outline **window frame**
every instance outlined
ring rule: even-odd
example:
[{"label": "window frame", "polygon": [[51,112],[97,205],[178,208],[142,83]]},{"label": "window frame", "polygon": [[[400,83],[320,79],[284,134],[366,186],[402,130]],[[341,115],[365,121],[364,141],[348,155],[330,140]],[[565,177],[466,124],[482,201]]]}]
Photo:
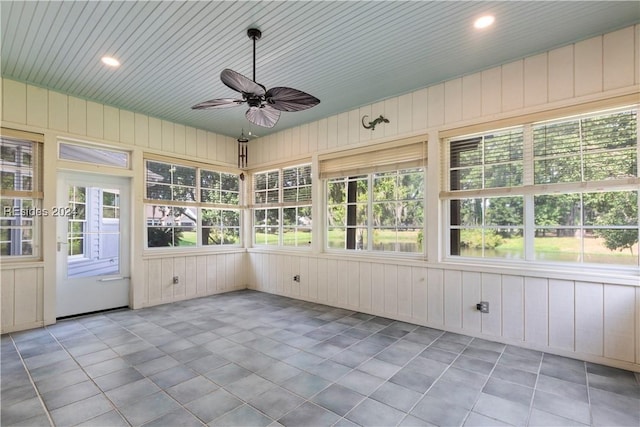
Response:
[{"label": "window frame", "polygon": [[[241,171],[209,164],[205,164],[158,156],[145,155],[143,160],[145,168],[143,206],[145,213],[143,217],[145,234],[144,251],[183,251],[206,250],[217,251],[243,247],[244,234],[243,229],[243,197]],[[149,246],[149,229],[167,229],[186,228],[176,224],[162,225],[161,221],[155,217],[148,217],[147,210],[166,207],[172,210],[178,208],[195,214],[196,218],[192,227],[195,234],[194,244],[188,245],[169,245]],[[148,197],[147,186],[155,181],[148,181],[148,162],[159,163],[170,167],[193,168],[195,173],[194,186],[177,184],[173,182],[160,184],[170,186],[171,199],[154,199]],[[237,211],[238,224],[229,228],[237,230],[237,243],[224,243],[224,238],[218,243],[204,243],[204,229],[214,229],[214,226],[203,225],[203,211],[217,211]],[[223,174],[235,177],[237,184],[236,190],[224,190],[220,188],[207,187],[203,185],[201,179],[203,171],[219,175],[221,184]],[[203,201],[203,192],[208,190],[220,192],[230,192],[236,194],[236,203],[224,203],[221,199],[216,202]],[[191,188],[194,200],[174,200],[174,187]],[[172,243],[175,237],[172,231]],[[226,227],[220,227],[222,231]]]},{"label": "window frame", "polygon": [[[314,187],[313,167],[311,162],[305,161],[262,170],[252,171],[251,176],[251,204],[250,208],[251,218],[250,222],[251,232],[251,243],[252,247],[268,249],[301,250],[310,251],[313,244],[313,199]],[[289,209],[307,209],[311,217],[309,225],[299,224],[284,224],[285,212]],[[309,169],[303,176],[311,182],[303,185],[298,185],[285,186],[286,170]],[[299,200],[286,200],[285,194],[287,190],[295,189],[297,199],[302,188],[308,188],[308,199]],[[304,232],[308,232],[309,238],[306,244],[284,244],[290,239],[285,239],[285,230],[293,230],[295,243],[306,241],[300,238]],[[277,240],[275,244],[265,243],[267,235],[266,230],[276,230]],[[277,212],[277,225],[267,223],[268,211]],[[256,182],[258,177],[263,175],[266,177],[265,181],[266,185],[264,189],[256,189]],[[260,211],[264,212],[265,226],[256,225],[256,214]],[[260,227],[265,230],[265,242],[256,241],[257,231]],[[269,176],[278,173],[277,187],[269,187]],[[257,202],[257,195],[265,193],[265,197]],[[277,190],[277,201],[273,196]]]},{"label": "window frame", "polygon": [[[323,250],[328,253],[357,255],[392,257],[411,259],[425,259],[427,249],[426,212],[427,166],[410,166],[406,168],[392,169],[385,169],[378,172],[374,171],[357,175],[346,174],[347,176],[322,179],[324,201],[323,205],[324,211],[323,232]],[[374,205],[385,201],[375,200],[375,194],[373,190],[377,174],[393,174],[395,178],[402,175],[421,173],[422,194],[419,198],[411,199],[401,199],[395,198],[385,202],[396,203],[413,200],[422,204],[423,218],[420,228],[422,234],[421,251],[405,252],[397,250],[374,250],[374,243],[375,229],[393,229],[397,232],[401,229],[414,227],[393,227],[383,226],[377,227],[373,225]],[[351,182],[366,181],[366,202],[360,201],[350,202],[348,200],[343,203],[334,205],[329,205],[329,186],[332,181],[342,181]],[[328,211],[331,206],[355,205],[357,218],[357,205],[366,206],[366,225],[349,225],[346,218],[344,226],[330,227],[328,223],[329,217]],[[345,229],[345,246],[349,245],[349,241],[353,241],[354,247],[358,245],[357,229],[366,230],[366,248],[343,248],[331,247],[329,243],[331,228]],[[349,236],[349,229],[355,230],[355,236]],[[396,241],[396,245],[401,242]]]},{"label": "window frame", "polygon": [[[31,226],[19,225],[2,225],[1,230],[8,230],[11,237],[5,242],[13,242],[13,235],[20,235],[20,252],[22,252],[22,243],[31,241],[31,254],[10,254],[0,256],[2,263],[38,261],[42,259],[41,243],[42,239],[42,217],[50,213],[42,207],[44,197],[42,180],[43,172],[43,153],[44,135],[2,127],[0,133],[3,139],[14,140],[18,143],[30,143],[31,147],[30,167],[28,168],[31,174],[29,182],[31,188],[25,189],[10,189],[0,188],[0,195],[3,200],[13,200],[12,207],[3,206],[0,215],[1,221],[15,221],[15,217],[22,217],[31,222]],[[30,230],[30,239],[23,239],[24,230]],[[15,213],[16,208],[21,210],[20,215],[13,215],[5,216],[5,213]],[[14,162],[16,168],[24,169],[22,162]],[[25,201],[29,202],[31,208],[25,208],[21,205]],[[21,213],[26,209],[30,210],[25,216]],[[5,208],[15,210],[12,212],[5,212]],[[19,201],[19,206],[15,205]]]},{"label": "window frame", "polygon": [[[555,124],[583,120],[601,116],[609,116],[628,111],[635,113],[636,127],[640,134],[640,119],[639,104],[628,104],[620,106],[612,106],[585,108],[578,114],[557,114],[553,117],[534,117],[529,120],[523,117],[518,125],[523,127],[524,137],[524,161],[522,175],[523,186],[499,188],[485,188],[469,190],[455,190],[451,188],[451,142],[475,137],[505,129],[499,127],[471,134],[461,135],[450,134],[443,138],[442,163],[442,189],[439,197],[444,215],[442,228],[443,260],[454,262],[476,262],[481,264],[510,263],[514,265],[523,264],[529,266],[541,265],[568,268],[612,269],[621,270],[637,269],[640,260],[633,264],[620,263],[611,265],[595,262],[588,262],[584,260],[590,253],[585,251],[581,241],[579,261],[574,262],[536,259],[535,231],[544,228],[562,228],[536,224],[535,220],[534,201],[536,197],[550,195],[563,195],[578,194],[581,200],[584,195],[594,193],[637,191],[640,184],[640,174],[637,170],[640,166],[640,138],[636,138],[636,146],[627,150],[636,156],[636,176],[601,180],[584,180],[584,175],[580,174],[580,180],[570,182],[536,183],[536,162],[544,157],[535,155],[534,128],[548,123]],[[516,197],[523,197],[523,258],[514,260],[500,257],[470,256],[457,255],[453,253],[454,243],[452,200],[459,199],[501,197]],[[599,228],[586,225],[581,222],[579,226],[566,228],[577,228],[582,230]],[[579,152],[572,155],[580,158],[580,169],[584,167],[582,148]],[[620,151],[618,147],[611,151]],[[580,147],[585,143],[580,140]],[[634,255],[639,256],[634,249]]]}]

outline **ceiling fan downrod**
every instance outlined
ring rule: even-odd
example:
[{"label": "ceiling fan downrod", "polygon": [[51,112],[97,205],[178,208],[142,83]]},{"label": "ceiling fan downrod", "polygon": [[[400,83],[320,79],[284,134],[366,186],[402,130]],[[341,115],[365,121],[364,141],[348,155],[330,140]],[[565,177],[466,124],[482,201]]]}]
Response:
[{"label": "ceiling fan downrod", "polygon": [[256,40],[260,39],[262,34],[260,30],[256,28],[248,28],[247,33],[248,37],[253,40],[253,81],[256,82]]}]

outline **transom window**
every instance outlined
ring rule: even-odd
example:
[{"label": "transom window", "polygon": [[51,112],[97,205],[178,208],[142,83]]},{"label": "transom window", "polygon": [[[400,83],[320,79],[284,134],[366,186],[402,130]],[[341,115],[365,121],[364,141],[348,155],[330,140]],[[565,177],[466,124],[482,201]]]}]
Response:
[{"label": "transom window", "polygon": [[241,222],[240,199],[240,178],[238,174],[211,170],[203,167],[157,161],[146,160],[146,190],[145,211],[148,248],[165,247],[191,247],[241,244],[240,226]]},{"label": "transom window", "polygon": [[[447,142],[448,189],[441,194],[448,207],[449,256],[500,258],[539,261],[640,266],[638,243],[640,235],[638,160],[638,109],[634,106],[543,122],[526,124],[520,127],[454,139]],[[500,154],[487,156],[487,141],[501,139],[502,143],[490,151]],[[502,164],[499,173],[495,173],[495,164]]]}]

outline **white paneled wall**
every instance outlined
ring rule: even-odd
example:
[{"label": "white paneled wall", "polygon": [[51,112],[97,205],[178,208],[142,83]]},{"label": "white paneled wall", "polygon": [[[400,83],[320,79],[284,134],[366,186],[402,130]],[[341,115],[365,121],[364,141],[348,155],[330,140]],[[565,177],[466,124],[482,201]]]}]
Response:
[{"label": "white paneled wall", "polygon": [[[163,120],[62,94],[8,79],[2,79],[2,126],[45,134],[45,144],[54,145],[58,137],[62,137],[102,144],[129,150],[140,163],[144,152],[215,163],[231,167],[235,166],[235,139]],[[131,305],[136,308],[245,288],[243,261],[244,252],[191,256],[155,255],[147,259],[141,242],[137,242],[132,253],[132,264],[138,273],[133,273]],[[55,234],[44,229],[42,246],[43,261],[24,263],[3,261],[2,266],[0,303],[1,317],[0,329],[2,333],[36,327],[55,322],[55,247]],[[53,204],[57,199],[54,193],[57,167],[55,160],[56,147],[46,146],[45,151],[44,177],[45,181],[45,203]],[[135,204],[132,211],[142,211],[143,172],[134,170],[132,187]],[[132,230],[133,235],[144,237],[139,225],[143,220],[141,213]],[[50,218],[43,218],[44,227],[56,227]],[[171,279],[176,275],[180,277],[180,283],[174,286]]]},{"label": "white paneled wall", "polygon": [[[429,268],[391,259],[373,262],[356,258],[352,261],[321,253],[279,255],[259,249],[250,251],[250,287],[260,290],[346,308],[599,362],[640,371],[640,277],[634,285],[632,277],[624,283],[595,279],[583,274],[578,282],[568,273],[563,275],[538,273],[530,275],[507,274],[492,268],[467,268],[437,262],[441,245],[438,220],[427,225],[427,252],[430,258]],[[630,95],[640,101],[640,26],[634,26],[442,83],[262,138],[260,144],[250,145],[256,169],[289,159],[313,158],[322,153],[422,134],[429,136],[427,204],[433,207],[434,219],[437,212],[440,170],[439,132],[522,116]],[[374,131],[364,129],[360,123],[364,115],[374,118],[382,114],[391,122],[378,125]],[[480,300],[490,301],[490,312],[482,315],[475,307]],[[292,274],[301,274],[302,282],[298,285],[291,281]]]},{"label": "white paneled wall", "polygon": [[[155,257],[144,260],[142,268],[144,276],[143,292],[144,296],[142,306],[149,306],[232,291],[246,288],[246,270],[243,265],[246,252],[242,252],[205,255],[189,255],[169,257]],[[179,284],[173,284],[173,276],[178,276]]]},{"label": "white paneled wall", "polygon": [[[567,106],[608,97],[636,92],[640,81],[640,44],[637,40],[640,26],[632,26],[611,33],[476,73],[440,83],[414,92],[379,102],[348,112],[261,138],[259,143],[250,146],[253,167],[340,148],[435,130],[447,129]],[[383,114],[391,122],[378,125],[374,131],[364,129],[361,124],[363,115],[369,115],[369,120]]]},{"label": "white paneled wall", "polygon": [[[368,313],[437,328],[640,371],[640,354],[636,354],[640,333],[637,323],[640,318],[640,287],[593,282],[553,279],[538,277],[402,265],[387,261],[350,260],[316,255],[273,254],[260,251],[249,251],[250,288],[257,290]],[[481,300],[490,301],[490,313],[483,314],[476,310],[476,303]],[[292,281],[295,274],[302,276],[300,284]]]},{"label": "white paneled wall", "polygon": [[[143,307],[243,288],[248,284],[252,289],[351,309],[640,371],[640,283],[636,286],[592,280],[574,280],[540,273],[525,275],[442,264],[437,259],[440,246],[437,220],[427,228],[429,263],[344,258],[321,253],[296,254],[256,250],[231,252],[165,255],[145,254],[140,243],[134,243],[134,306]],[[429,137],[428,205],[437,207],[440,173],[438,136],[440,131],[638,93],[640,82],[640,26],[635,26],[441,83],[264,137],[251,146],[251,167],[262,168],[278,163],[309,158],[321,153],[426,133]],[[61,135],[130,149],[140,162],[143,151],[230,165],[235,165],[235,141],[231,138],[12,81],[2,79],[2,125],[45,134],[45,141]],[[51,259],[40,264],[2,264],[1,307],[2,332],[23,329],[55,321],[42,314],[55,312],[52,283]],[[391,121],[371,131],[361,127],[362,116],[376,117],[382,114]],[[134,209],[141,209],[142,171],[134,175]],[[480,314],[474,307],[479,300],[490,301],[490,314]],[[134,236],[144,237],[143,231],[134,227]],[[294,283],[291,277],[300,273],[301,283]],[[55,171],[47,170],[44,177],[55,177]],[[172,283],[173,275],[180,278],[178,285]]]}]

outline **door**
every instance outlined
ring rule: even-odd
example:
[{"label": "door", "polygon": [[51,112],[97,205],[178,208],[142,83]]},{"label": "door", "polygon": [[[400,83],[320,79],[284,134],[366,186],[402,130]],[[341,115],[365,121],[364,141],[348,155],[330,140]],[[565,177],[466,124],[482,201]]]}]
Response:
[{"label": "door", "polygon": [[130,238],[130,182],[127,178],[70,172],[59,173],[58,184],[58,205],[48,213],[57,216],[57,318],[62,317],[127,306],[129,305]]}]

